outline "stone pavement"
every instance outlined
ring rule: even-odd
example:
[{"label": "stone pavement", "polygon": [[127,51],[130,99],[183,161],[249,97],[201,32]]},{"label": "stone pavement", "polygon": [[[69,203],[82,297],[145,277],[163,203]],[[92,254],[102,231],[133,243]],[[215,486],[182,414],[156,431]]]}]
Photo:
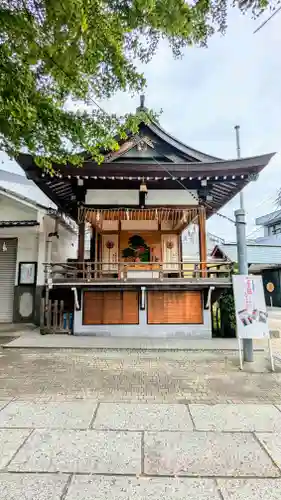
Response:
[{"label": "stone pavement", "polygon": [[274,374],[270,373],[268,363],[264,352],[255,352],[256,362],[247,367],[245,372],[238,371],[238,353],[230,351],[182,351],[90,350],[5,349],[0,352],[0,500],[164,500],[281,500],[281,363]]},{"label": "stone pavement", "polygon": [[190,404],[102,403],[86,401],[37,402],[13,400],[0,402],[0,500],[108,500],[172,499],[207,500],[248,500],[281,499],[281,406],[245,404],[220,404],[216,405]]},{"label": "stone pavement", "polygon": [[276,364],[276,372],[272,375],[266,352],[255,352],[255,363],[247,364],[243,373],[239,369],[238,353],[230,351],[192,351],[188,352],[180,351],[91,350],[5,349],[0,352],[0,399],[18,398],[24,400],[38,400],[51,401],[85,399],[110,402],[186,402],[223,403],[227,402],[268,403],[281,404],[281,363]]},{"label": "stone pavement", "polygon": [[[165,338],[118,337],[107,337],[79,336],[60,334],[40,335],[36,330],[24,332],[19,336],[12,340],[7,344],[6,339],[2,347],[7,348],[52,349],[113,349],[152,350],[214,350],[218,349],[223,350],[238,350],[237,339],[201,339]],[[0,346],[1,344],[1,336],[0,338]]]}]

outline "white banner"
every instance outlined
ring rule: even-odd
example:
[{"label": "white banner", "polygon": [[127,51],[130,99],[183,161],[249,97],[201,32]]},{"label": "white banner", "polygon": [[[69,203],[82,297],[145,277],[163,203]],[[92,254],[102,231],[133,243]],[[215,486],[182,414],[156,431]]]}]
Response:
[{"label": "white banner", "polygon": [[237,330],[237,336],[242,339],[247,339],[267,338],[269,337],[268,316],[266,308],[262,277],[260,276],[233,275],[233,284]]}]

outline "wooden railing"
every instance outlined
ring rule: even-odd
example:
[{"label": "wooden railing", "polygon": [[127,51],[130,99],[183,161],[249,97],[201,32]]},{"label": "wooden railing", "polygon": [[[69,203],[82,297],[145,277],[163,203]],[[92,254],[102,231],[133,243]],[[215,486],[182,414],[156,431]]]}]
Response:
[{"label": "wooden railing", "polygon": [[185,262],[109,262],[69,262],[45,264],[45,280],[46,284],[57,283],[72,283],[102,281],[137,281],[142,280],[161,281],[168,279],[230,278],[232,268],[232,264],[225,261],[219,261],[214,263],[193,261]]}]

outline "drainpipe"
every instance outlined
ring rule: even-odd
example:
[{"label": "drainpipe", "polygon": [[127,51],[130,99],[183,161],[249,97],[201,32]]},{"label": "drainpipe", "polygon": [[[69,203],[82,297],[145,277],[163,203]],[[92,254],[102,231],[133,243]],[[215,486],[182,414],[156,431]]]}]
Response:
[{"label": "drainpipe", "polygon": [[47,269],[46,276],[47,280],[46,291],[46,309],[48,309],[49,297],[49,291],[52,287],[51,267],[52,255],[52,247],[53,237],[59,238],[58,231],[58,218],[56,218],[55,221],[54,227],[54,231],[49,233],[48,234],[48,238],[46,241],[46,259]]},{"label": "drainpipe", "polygon": [[145,293],[146,287],[142,286],[141,289],[141,301],[140,308],[141,310],[145,310]]},{"label": "drainpipe", "polygon": [[78,298],[77,288],[76,287],[72,287],[71,290],[72,290],[74,294],[74,298],[75,306],[76,310],[80,310],[80,306]]},{"label": "drainpipe", "polygon": [[207,301],[206,304],[205,309],[210,309],[211,303],[211,297],[212,293],[215,289],[215,287],[214,286],[210,286],[209,290],[208,291]]}]

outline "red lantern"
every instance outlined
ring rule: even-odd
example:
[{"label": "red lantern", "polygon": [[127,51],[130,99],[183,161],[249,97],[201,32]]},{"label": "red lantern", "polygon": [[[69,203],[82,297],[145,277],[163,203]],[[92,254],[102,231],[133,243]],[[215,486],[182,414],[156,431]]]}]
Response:
[{"label": "red lantern", "polygon": [[112,240],[108,240],[106,243],[106,247],[110,250],[114,248],[114,242]]}]

